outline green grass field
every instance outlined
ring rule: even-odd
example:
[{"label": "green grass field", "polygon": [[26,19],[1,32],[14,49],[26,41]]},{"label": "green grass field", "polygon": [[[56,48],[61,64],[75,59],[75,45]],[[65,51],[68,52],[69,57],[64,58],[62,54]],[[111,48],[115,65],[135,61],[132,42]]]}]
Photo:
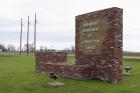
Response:
[{"label": "green grass field", "polygon": [[[53,80],[49,78],[46,74],[41,74],[36,72],[35,69],[35,59],[33,55],[28,56],[24,55],[21,56],[13,54],[0,54],[0,93],[140,93],[140,60],[138,59],[124,59],[123,63],[125,67],[126,66],[128,65],[133,67],[131,73],[133,74],[130,76],[123,76],[123,81],[117,84],[112,84],[110,83],[97,80],[88,80],[82,81],[67,79],[63,78],[59,78],[58,81],[63,82],[66,84],[64,87],[58,88],[52,88],[48,87],[48,82],[52,82]],[[69,56],[68,59],[69,63],[70,62],[74,61],[74,56]]]}]

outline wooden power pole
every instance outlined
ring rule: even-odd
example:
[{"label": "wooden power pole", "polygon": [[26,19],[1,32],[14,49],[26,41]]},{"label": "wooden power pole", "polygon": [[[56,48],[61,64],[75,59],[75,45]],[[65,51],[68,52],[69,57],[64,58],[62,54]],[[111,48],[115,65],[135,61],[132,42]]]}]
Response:
[{"label": "wooden power pole", "polygon": [[37,22],[36,18],[36,14],[35,12],[35,17],[34,30],[34,53],[36,53],[36,26]]},{"label": "wooden power pole", "polygon": [[27,34],[27,56],[29,52],[29,26],[30,24],[29,19],[29,15],[28,17],[28,21]]},{"label": "wooden power pole", "polygon": [[23,24],[22,21],[22,17],[21,19],[21,25],[20,38],[20,54],[21,56],[22,48],[22,28]]}]

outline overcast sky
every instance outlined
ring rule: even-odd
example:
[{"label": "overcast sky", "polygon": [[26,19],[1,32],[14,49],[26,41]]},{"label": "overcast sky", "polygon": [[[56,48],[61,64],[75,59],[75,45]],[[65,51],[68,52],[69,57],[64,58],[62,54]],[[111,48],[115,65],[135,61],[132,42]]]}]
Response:
[{"label": "overcast sky", "polygon": [[33,43],[33,29],[34,17],[34,13],[37,13],[37,19],[39,23],[37,25],[37,45],[38,49],[41,45],[47,46],[49,48],[62,49],[70,47],[75,44],[75,16],[82,14],[99,10],[112,7],[118,7],[123,8],[124,12],[123,18],[124,23],[123,24],[124,26],[123,31],[124,35],[123,36],[123,50],[126,51],[140,51],[140,17],[140,1],[138,0],[0,0],[0,44],[13,44],[17,47],[19,46],[19,42],[20,22],[20,18],[23,18],[23,41],[24,45],[26,42],[27,22],[27,16],[30,16],[30,24],[31,22],[30,29],[30,43]]}]

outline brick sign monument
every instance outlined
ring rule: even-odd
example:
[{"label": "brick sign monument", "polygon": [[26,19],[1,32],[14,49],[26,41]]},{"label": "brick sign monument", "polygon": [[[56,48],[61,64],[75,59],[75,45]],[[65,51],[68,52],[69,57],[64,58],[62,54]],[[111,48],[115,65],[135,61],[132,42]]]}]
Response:
[{"label": "brick sign monument", "polygon": [[[46,72],[48,73],[53,72],[61,76],[67,77],[68,78],[80,80],[93,79],[98,79],[106,81],[110,81],[115,83],[121,80],[122,78],[122,41],[123,23],[122,25],[123,10],[119,8],[114,7],[112,8],[106,9],[89,13],[77,16],[76,17],[76,35],[75,42],[76,48],[75,53],[76,57],[76,61],[74,65],[69,64],[66,59],[66,54],[64,53],[55,52],[51,53],[36,53],[36,64],[37,71],[42,72]],[[62,58],[66,60],[61,62],[60,62],[59,58]],[[50,60],[51,59],[53,55],[57,56]],[[42,65],[37,65],[41,63]],[[49,56],[51,57],[49,59],[48,55]],[[43,68],[43,70],[39,69]],[[53,61],[55,60],[56,62]]]}]

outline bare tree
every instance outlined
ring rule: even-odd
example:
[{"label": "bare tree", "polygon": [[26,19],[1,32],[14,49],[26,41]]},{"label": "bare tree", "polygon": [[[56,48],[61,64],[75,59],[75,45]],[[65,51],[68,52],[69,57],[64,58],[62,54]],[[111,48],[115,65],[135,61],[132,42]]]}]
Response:
[{"label": "bare tree", "polygon": [[40,46],[40,52],[43,52],[44,50],[44,46]]},{"label": "bare tree", "polygon": [[75,46],[71,46],[71,52],[74,53],[75,51]]},{"label": "bare tree", "polygon": [[[33,44],[27,44],[29,45],[25,44],[24,45],[24,51],[27,52],[28,51],[29,52],[33,52],[34,51]],[[28,50],[27,51],[27,49],[28,49]]]},{"label": "bare tree", "polygon": [[0,52],[4,52],[5,48],[6,47],[2,44],[0,44]]},{"label": "bare tree", "polygon": [[10,52],[15,52],[16,50],[15,46],[11,44],[10,43],[7,47],[7,51]]}]

